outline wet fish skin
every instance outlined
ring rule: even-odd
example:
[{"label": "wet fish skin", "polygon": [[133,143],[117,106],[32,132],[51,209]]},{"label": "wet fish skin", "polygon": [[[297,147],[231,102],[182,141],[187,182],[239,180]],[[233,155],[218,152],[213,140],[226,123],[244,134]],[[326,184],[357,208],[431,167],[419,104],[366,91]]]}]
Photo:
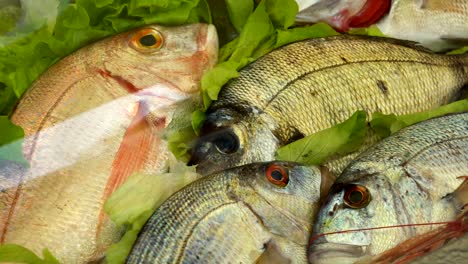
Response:
[{"label": "wet fish skin", "polygon": [[[194,24],[177,27],[151,25],[119,34],[86,46],[58,62],[37,79],[23,97],[11,118],[14,123],[24,128],[25,136],[23,151],[31,166],[26,172],[0,169],[0,202],[6,206],[0,207],[0,243],[13,243],[22,245],[39,254],[47,247],[62,263],[85,263],[100,259],[109,245],[119,239],[121,232],[104,213],[103,207],[106,200],[114,190],[134,172],[163,172],[167,166],[168,146],[159,136],[171,118],[171,113],[179,102],[197,93],[202,74],[217,62],[217,41],[215,28],[206,24]],[[146,48],[134,45],[148,30],[160,32],[163,40],[161,48]]]},{"label": "wet fish skin", "polygon": [[301,23],[310,23],[325,22],[341,32],[345,32],[354,27],[366,27],[373,24],[384,16],[388,11],[390,7],[390,0],[296,0],[299,7],[299,12],[296,16],[296,22]]},{"label": "wet fish skin", "polygon": [[[468,56],[451,56],[434,54],[403,41],[375,38],[342,35],[334,37],[315,39],[294,43],[269,53],[241,71],[240,76],[229,83],[221,90],[218,100],[211,105],[198,142],[192,150],[192,164],[198,164],[197,171],[202,174],[207,174],[227,168],[252,162],[273,160],[277,148],[295,140],[330,127],[346,120],[357,110],[364,110],[370,114],[377,111],[387,114],[406,114],[428,110],[447,103],[455,99],[464,85],[468,84]],[[338,159],[327,163],[335,173],[339,173],[347,163],[348,160]],[[368,145],[376,142],[377,138],[373,135],[367,139]]]},{"label": "wet fish skin", "polygon": [[394,0],[389,13],[379,21],[376,25],[386,36],[394,38],[403,39],[419,42],[424,46],[436,51],[442,51],[468,45],[468,0],[453,0],[449,1],[441,0]]},{"label": "wet fish skin", "polygon": [[[321,195],[326,193],[331,183],[326,174],[322,174],[318,167],[310,167],[288,162],[271,162],[250,164],[231,169],[204,177],[194,182],[172,196],[156,211],[146,224],[139,236],[126,263],[198,263],[208,261],[218,263],[232,262],[251,263],[261,260],[268,264],[271,257],[290,263],[306,263],[305,249],[310,231],[311,223],[308,217],[315,214]],[[285,169],[290,177],[286,186],[281,187],[270,182],[265,174],[272,167]]]},{"label": "wet fish skin", "polygon": [[[337,179],[320,211],[314,224],[313,236],[338,231],[409,224],[441,222],[454,220],[466,202],[459,199],[455,192],[464,181],[460,176],[468,175],[468,112],[433,119],[411,126],[384,140],[368,150],[351,163]],[[398,227],[378,230],[343,233],[323,236],[314,241],[309,251],[311,263],[353,263],[358,260],[377,255],[412,237],[425,233],[438,226],[428,226],[416,227]],[[352,208],[345,202],[344,193],[351,185],[365,186],[370,194],[370,203],[362,207]]]}]

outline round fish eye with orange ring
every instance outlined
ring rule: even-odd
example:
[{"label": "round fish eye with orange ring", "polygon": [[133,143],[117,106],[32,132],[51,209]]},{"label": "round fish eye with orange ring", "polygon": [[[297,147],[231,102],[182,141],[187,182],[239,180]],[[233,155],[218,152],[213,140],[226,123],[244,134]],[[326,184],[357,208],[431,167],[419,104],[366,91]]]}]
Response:
[{"label": "round fish eye with orange ring", "polygon": [[163,46],[164,42],[164,38],[162,34],[157,30],[153,28],[144,28],[137,31],[132,37],[130,41],[130,46],[137,51],[147,53],[153,52],[159,50]]},{"label": "round fish eye with orange ring", "polygon": [[284,187],[288,185],[289,179],[288,170],[282,166],[277,164],[271,164],[273,165],[269,165],[266,169],[266,177],[270,183],[271,183],[279,187]]},{"label": "round fish eye with orange ring", "polygon": [[369,191],[366,187],[361,185],[349,184],[344,187],[344,195],[343,200],[345,204],[346,205],[351,208],[358,209],[364,207],[368,205],[371,199],[371,196]]}]

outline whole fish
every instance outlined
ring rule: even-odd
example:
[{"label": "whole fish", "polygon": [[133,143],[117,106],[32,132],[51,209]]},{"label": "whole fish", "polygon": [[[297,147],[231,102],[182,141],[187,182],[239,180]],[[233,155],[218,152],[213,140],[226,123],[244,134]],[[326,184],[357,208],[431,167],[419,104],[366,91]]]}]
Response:
[{"label": "whole fish", "polygon": [[[455,98],[463,86],[468,83],[468,56],[451,56],[434,54],[405,42],[381,38],[374,38],[342,35],[333,37],[315,39],[294,43],[273,51],[242,70],[239,76],[221,89],[218,100],[211,105],[199,139],[193,148],[191,164],[198,164],[198,171],[203,174],[253,162],[274,160],[277,148],[293,141],[330,127],[347,119],[357,110],[365,110],[370,115],[376,111],[388,114],[405,114],[428,110],[447,103]],[[347,160],[337,159],[328,164],[335,173],[340,172],[347,164]],[[368,143],[375,142],[374,137],[370,137]]]},{"label": "whole fish", "polygon": [[299,12],[296,17],[296,22],[302,23],[319,22],[325,22],[327,23],[339,31],[344,32],[353,27],[366,27],[372,25],[384,16],[388,11],[390,7],[390,0],[296,0],[299,7]]},{"label": "whole fish", "polygon": [[22,170],[9,167],[0,169],[0,234],[0,243],[16,243],[39,253],[46,247],[63,263],[86,263],[101,258],[108,246],[119,238],[121,232],[103,211],[103,206],[108,197],[134,172],[164,172],[167,166],[168,146],[160,137],[164,128],[171,120],[171,115],[177,104],[197,93],[202,74],[217,62],[217,40],[215,27],[205,24],[194,24],[177,27],[151,25],[113,36],[84,47],[55,64],[37,79],[21,100],[12,117],[14,123],[24,128],[25,136],[23,152],[31,167]]},{"label": "whole fish", "polygon": [[377,27],[387,36],[394,38],[403,39],[419,42],[424,46],[436,51],[441,51],[456,48],[462,46],[468,46],[468,0],[393,0],[389,14],[383,18],[377,23]]},{"label": "whole fish", "polygon": [[[314,226],[313,244],[310,250],[310,262],[315,263],[352,263],[389,251],[379,258],[390,259],[389,263],[403,257],[407,261],[441,245],[445,240],[468,232],[468,177],[468,112],[432,119],[406,128],[369,149],[350,164],[334,183],[324,204],[321,208]],[[443,223],[459,219],[458,224],[439,229],[439,225],[429,225],[433,223]],[[394,247],[408,239],[413,239],[405,243],[406,247]],[[403,255],[397,250],[408,250],[412,254]]]},{"label": "whole fish", "polygon": [[268,162],[251,164],[227,170],[204,177],[192,183],[173,195],[155,211],[141,232],[128,258],[127,263],[247,263],[279,263],[307,263],[306,248],[312,224],[309,217],[315,215],[321,196],[326,194],[334,180],[328,173],[322,173],[319,167],[307,167],[299,164],[286,162]]}]

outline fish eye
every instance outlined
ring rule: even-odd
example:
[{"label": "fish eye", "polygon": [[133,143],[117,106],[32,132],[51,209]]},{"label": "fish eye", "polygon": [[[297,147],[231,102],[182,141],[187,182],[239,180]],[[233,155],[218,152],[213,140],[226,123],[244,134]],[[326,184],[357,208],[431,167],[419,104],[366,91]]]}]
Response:
[{"label": "fish eye", "polygon": [[369,190],[365,187],[365,186],[359,185],[350,184],[344,187],[345,192],[343,200],[346,205],[351,208],[358,209],[364,207],[369,203],[371,198]]},{"label": "fish eye", "polygon": [[269,181],[275,185],[280,187],[284,187],[288,184],[289,180],[287,169],[279,165],[275,164],[268,166],[266,170],[266,176]]},{"label": "fish eye", "polygon": [[160,32],[155,29],[151,28],[143,28],[135,33],[132,37],[130,42],[130,46],[134,49],[140,52],[146,53],[153,52],[159,50],[162,46],[164,42],[163,36]]},{"label": "fish eye", "polygon": [[213,141],[212,141],[216,148],[220,153],[227,154],[231,154],[237,151],[240,147],[238,138],[233,132],[229,131],[225,131],[217,135]]}]

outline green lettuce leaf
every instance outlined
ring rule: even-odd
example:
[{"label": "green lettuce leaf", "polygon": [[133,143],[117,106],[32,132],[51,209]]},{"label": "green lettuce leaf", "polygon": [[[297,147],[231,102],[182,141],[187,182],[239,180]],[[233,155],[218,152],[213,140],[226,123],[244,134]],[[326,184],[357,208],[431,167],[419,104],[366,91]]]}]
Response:
[{"label": "green lettuce leaf", "polygon": [[19,6],[13,5],[8,5],[1,8],[0,9],[0,18],[2,18],[2,23],[0,23],[0,34],[7,32],[14,28],[20,16],[21,12],[21,10]]},{"label": "green lettuce leaf", "polygon": [[42,253],[45,259],[42,259],[33,252],[24,247],[18,245],[12,244],[5,244],[0,246],[0,262],[24,263],[31,264],[59,264],[60,262],[52,255],[48,249],[44,249]]},{"label": "green lettuce leaf", "polygon": [[24,134],[24,132],[22,128],[13,124],[8,118],[7,116],[0,116],[0,160],[5,160],[12,161],[20,163],[24,165],[28,165],[28,162],[24,158],[22,150],[22,146]]},{"label": "green lettuce leaf", "polygon": [[276,159],[281,160],[293,161],[313,165],[320,165],[329,158],[335,155],[343,155],[358,150],[365,140],[367,130],[366,113],[363,111],[357,111],[347,120],[330,128],[318,132],[282,147],[277,150]]},{"label": "green lettuce leaf", "polygon": [[386,37],[380,30],[376,25],[371,25],[370,27],[364,28],[356,28],[352,29],[347,32],[348,34],[357,35],[363,35],[381,37]]},{"label": "green lettuce leaf", "polygon": [[166,128],[163,134],[163,139],[167,141],[169,146],[170,151],[174,154],[177,159],[186,162],[188,161],[190,157],[188,152],[191,146],[191,143],[195,141],[197,135],[194,130],[194,127],[198,128],[204,120],[205,114],[200,111],[196,111],[196,109],[201,107],[201,102],[200,98],[194,98],[194,100],[190,99],[184,102],[179,103],[177,109],[175,109],[172,120]]},{"label": "green lettuce leaf", "polygon": [[169,173],[153,174],[137,174],[133,175],[113,193],[106,203],[104,209],[109,216],[118,226],[127,227],[127,231],[121,240],[117,243],[111,246],[106,253],[106,261],[111,264],[116,263],[124,263],[126,258],[130,252],[139,232],[156,208],[160,206],[168,197],[188,184],[200,177],[195,171],[195,167],[189,167],[173,158],[170,158]]},{"label": "green lettuce leaf", "polygon": [[462,99],[464,100],[457,101],[447,105],[442,106],[433,110],[422,112],[404,115],[397,116],[393,114],[389,114],[387,115],[379,113],[374,113],[373,118],[370,123],[372,129],[382,138],[387,137],[403,128],[425,120],[449,114],[464,112],[468,112],[468,99]]},{"label": "green lettuce leaf", "polygon": [[247,20],[247,19],[252,12],[254,8],[254,2],[251,0],[225,0],[230,21],[236,30],[237,32],[241,32]]},{"label": "green lettuce leaf", "polygon": [[466,47],[462,47],[458,49],[453,50],[447,53],[448,54],[452,55],[463,54],[468,52],[468,46],[464,46]]}]

